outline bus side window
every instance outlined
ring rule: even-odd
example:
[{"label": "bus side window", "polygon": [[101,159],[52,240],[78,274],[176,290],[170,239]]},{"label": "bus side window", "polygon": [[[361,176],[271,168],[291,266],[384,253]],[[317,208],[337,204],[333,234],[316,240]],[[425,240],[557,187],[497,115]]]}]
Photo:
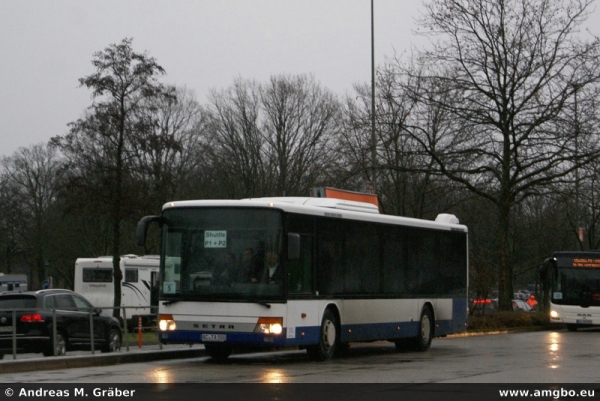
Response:
[{"label": "bus side window", "polygon": [[300,235],[300,253],[298,259],[288,260],[288,291],[291,293],[310,293],[312,290],[312,271],[311,267],[312,247],[312,237],[307,235]]}]

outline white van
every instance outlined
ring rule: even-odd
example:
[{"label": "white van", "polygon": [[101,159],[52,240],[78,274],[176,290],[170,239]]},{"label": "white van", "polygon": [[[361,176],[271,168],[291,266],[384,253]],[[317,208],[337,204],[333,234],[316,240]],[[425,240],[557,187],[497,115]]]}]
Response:
[{"label": "white van", "polygon": [[[125,255],[120,258],[120,264],[123,276],[121,284],[121,306],[126,307],[125,311],[130,325],[137,326],[137,316],[142,316],[144,327],[155,319],[158,300],[159,256],[151,255],[147,256]],[[86,297],[95,307],[104,308],[114,307],[113,259],[111,255],[95,258],[78,258],[75,263],[74,291]],[[112,316],[113,309],[103,309],[103,314]]]}]

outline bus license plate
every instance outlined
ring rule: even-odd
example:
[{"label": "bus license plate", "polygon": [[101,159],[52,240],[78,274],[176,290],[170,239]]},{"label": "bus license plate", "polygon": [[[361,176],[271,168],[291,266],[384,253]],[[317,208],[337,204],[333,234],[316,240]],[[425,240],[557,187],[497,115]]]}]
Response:
[{"label": "bus license plate", "polygon": [[225,334],[202,334],[202,341],[215,342],[223,342],[227,340],[227,335]]},{"label": "bus license plate", "polygon": [[578,324],[592,324],[592,320],[582,319],[577,319],[576,322]]}]

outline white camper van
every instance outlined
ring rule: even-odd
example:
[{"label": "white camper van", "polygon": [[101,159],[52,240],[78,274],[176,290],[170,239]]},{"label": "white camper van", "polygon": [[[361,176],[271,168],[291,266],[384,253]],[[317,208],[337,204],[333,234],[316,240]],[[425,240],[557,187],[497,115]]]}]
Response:
[{"label": "white camper van", "polygon": [[[142,316],[144,327],[156,317],[156,308],[159,300],[153,289],[157,289],[159,265],[159,256],[149,256],[123,255],[120,264],[123,276],[123,280],[121,284],[121,306],[126,308],[127,319],[132,325],[137,325],[137,317]],[[84,296],[96,307],[114,307],[113,263],[111,255],[95,258],[78,258],[75,264],[74,291]],[[112,316],[112,309],[103,309],[103,314]]]},{"label": "white camper van", "polygon": [[10,291],[8,292],[17,291],[27,291],[27,276],[24,274],[8,274],[0,273],[0,292]]}]

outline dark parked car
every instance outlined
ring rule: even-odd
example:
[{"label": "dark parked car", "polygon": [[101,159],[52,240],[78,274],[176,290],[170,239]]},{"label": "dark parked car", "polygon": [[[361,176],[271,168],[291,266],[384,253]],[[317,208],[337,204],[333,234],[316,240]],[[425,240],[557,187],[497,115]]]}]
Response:
[{"label": "dark parked car", "polygon": [[491,312],[498,312],[498,299],[475,299],[470,301],[469,309],[471,314],[478,315],[485,314]]},{"label": "dark parked car", "polygon": [[[16,319],[16,347],[18,353],[42,353],[46,356],[65,355],[67,350],[82,349],[91,349],[90,332],[90,309],[92,313],[94,336],[94,348],[106,352],[119,351],[121,344],[122,334],[119,321],[113,317],[101,315],[99,310],[94,308],[90,302],[80,295],[69,290],[59,289],[49,289],[45,290],[20,292],[6,292],[0,294],[0,358],[13,352],[13,310],[17,310],[15,314]],[[53,341],[53,310],[55,310],[56,322],[56,341]]]}]

